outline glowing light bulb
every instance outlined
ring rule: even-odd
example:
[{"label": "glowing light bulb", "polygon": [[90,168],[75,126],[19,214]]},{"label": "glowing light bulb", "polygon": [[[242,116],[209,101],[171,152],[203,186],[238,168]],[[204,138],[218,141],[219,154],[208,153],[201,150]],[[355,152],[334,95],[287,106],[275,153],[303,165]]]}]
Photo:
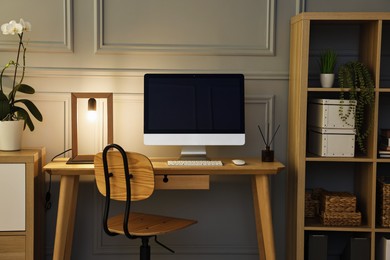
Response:
[{"label": "glowing light bulb", "polygon": [[93,122],[97,120],[97,112],[95,111],[88,111],[87,113],[87,117],[88,121],[89,121]]},{"label": "glowing light bulb", "polygon": [[88,101],[88,108],[87,117],[89,121],[96,121],[97,117],[96,104],[96,99],[92,98],[91,97]]}]

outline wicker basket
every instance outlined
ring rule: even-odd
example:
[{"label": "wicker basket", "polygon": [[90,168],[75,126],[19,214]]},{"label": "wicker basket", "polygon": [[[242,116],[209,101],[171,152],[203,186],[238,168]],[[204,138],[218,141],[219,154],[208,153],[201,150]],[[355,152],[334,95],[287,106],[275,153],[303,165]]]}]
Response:
[{"label": "wicker basket", "polygon": [[337,212],[341,212],[345,213],[349,212],[352,213],[356,212],[356,208],[357,200],[355,195],[351,193],[347,192],[333,192],[323,191],[321,194],[321,211],[328,212],[326,213]]},{"label": "wicker basket", "polygon": [[319,200],[313,199],[313,195],[312,191],[306,191],[305,194],[305,217],[314,217],[318,215],[319,215]]},{"label": "wicker basket", "polygon": [[379,224],[383,227],[390,227],[390,179],[388,178],[379,178],[377,182],[377,219]]},{"label": "wicker basket", "polygon": [[360,226],[361,224],[361,213],[359,212],[321,212],[321,221],[323,225],[328,226]]},{"label": "wicker basket", "polygon": [[322,193],[326,191],[327,190],[325,190],[321,188],[314,188],[312,191],[311,195],[312,199],[320,201]]}]

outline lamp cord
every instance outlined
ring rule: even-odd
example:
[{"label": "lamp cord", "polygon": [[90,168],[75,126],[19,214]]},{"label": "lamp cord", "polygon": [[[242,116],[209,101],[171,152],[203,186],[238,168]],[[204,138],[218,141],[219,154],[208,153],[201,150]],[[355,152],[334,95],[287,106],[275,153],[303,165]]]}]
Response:
[{"label": "lamp cord", "polygon": [[[51,187],[52,177],[50,173],[49,176],[49,185],[47,193],[46,191],[45,202],[45,209],[47,210],[51,209],[52,204],[51,203]],[[54,156],[51,160],[52,161],[56,158],[72,150],[72,148],[70,148]]]}]

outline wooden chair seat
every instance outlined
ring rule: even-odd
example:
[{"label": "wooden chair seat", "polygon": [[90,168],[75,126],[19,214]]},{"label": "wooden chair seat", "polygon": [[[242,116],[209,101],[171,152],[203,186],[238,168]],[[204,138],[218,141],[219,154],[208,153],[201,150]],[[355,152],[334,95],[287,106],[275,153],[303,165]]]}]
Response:
[{"label": "wooden chair seat", "polygon": [[[186,219],[156,215],[142,213],[132,212],[130,214],[128,227],[130,235],[137,236],[153,236],[160,235],[185,228],[193,224],[197,223],[197,221]],[[109,218],[108,221],[108,227],[111,232],[115,232],[120,234],[124,234],[123,227],[123,213]]]}]

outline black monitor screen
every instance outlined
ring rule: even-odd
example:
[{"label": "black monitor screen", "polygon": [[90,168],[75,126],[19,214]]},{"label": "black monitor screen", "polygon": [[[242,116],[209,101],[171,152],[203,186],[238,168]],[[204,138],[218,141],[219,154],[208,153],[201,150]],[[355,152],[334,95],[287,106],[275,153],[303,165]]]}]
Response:
[{"label": "black monitor screen", "polygon": [[146,74],[144,78],[144,133],[245,133],[244,120],[244,76],[241,74]]}]

